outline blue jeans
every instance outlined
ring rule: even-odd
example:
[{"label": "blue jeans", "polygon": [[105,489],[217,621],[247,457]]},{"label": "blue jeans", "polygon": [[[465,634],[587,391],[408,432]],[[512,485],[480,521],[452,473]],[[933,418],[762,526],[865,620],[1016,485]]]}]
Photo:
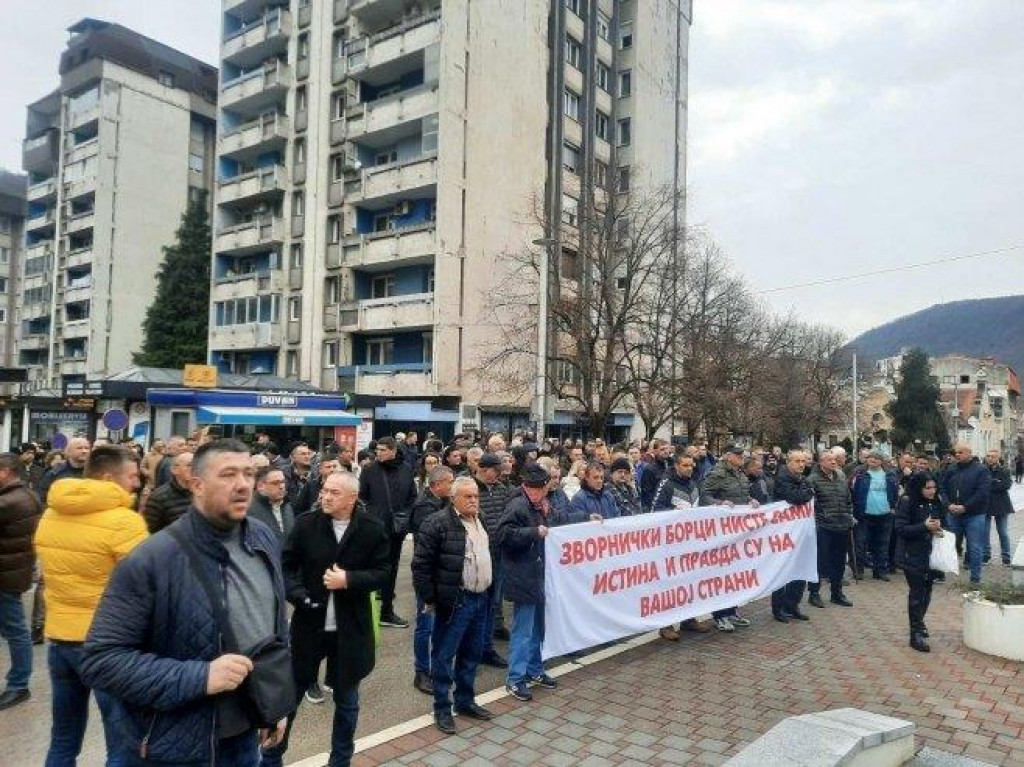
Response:
[{"label": "blue jeans", "polygon": [[[997,534],[999,540],[1001,557],[1004,561],[1008,561],[1012,558],[1013,552],[1011,548],[1008,530],[1008,515],[1002,514],[994,517]],[[986,515],[986,527],[984,541],[983,557],[988,560],[992,555],[991,543],[991,529],[993,517]]]},{"label": "blue jeans", "polygon": [[476,670],[482,656],[486,635],[490,630],[490,603],[488,592],[479,594],[463,591],[458,603],[447,620],[440,617],[435,618],[432,640],[431,662],[435,712],[450,710],[452,702],[449,698],[449,691],[454,682],[454,704],[456,709],[464,708],[474,703],[475,696],[474,687]]},{"label": "blue jeans", "polygon": [[886,573],[890,570],[889,553],[890,536],[893,524],[893,514],[865,514],[864,520],[866,529],[867,543],[870,552],[873,572],[877,575]]},{"label": "blue jeans", "polygon": [[987,526],[987,514],[976,514],[968,516],[949,514],[947,518],[947,528],[956,535],[964,535],[966,539],[966,557],[970,572],[970,579],[972,583],[979,583],[981,579],[985,534]]},{"label": "blue jeans", "polygon": [[505,626],[502,608],[503,571],[501,556],[492,556],[492,583],[488,590],[489,602],[488,630],[485,639],[484,654],[494,652],[494,629]]},{"label": "blue jeans", "polygon": [[512,686],[527,682],[531,679],[542,675],[545,671],[541,655],[541,648],[545,633],[544,612],[544,605],[524,604],[515,604],[513,608],[512,630],[510,636],[507,683]]},{"label": "blue jeans", "polygon": [[418,673],[430,674],[430,654],[431,636],[434,625],[434,614],[423,612],[424,605],[422,600],[417,597],[417,609],[414,633],[414,670]]},{"label": "blue jeans", "polygon": [[8,592],[0,592],[0,634],[8,643],[11,660],[11,665],[6,678],[6,691],[19,691],[27,689],[32,669],[33,656],[30,631],[27,625],[21,594]]},{"label": "blue jeans", "polygon": [[[48,662],[52,694],[51,740],[44,767],[74,767],[81,748],[88,720],[90,689],[81,681],[80,672],[83,651],[81,643],[51,642],[48,647]],[[95,694],[103,723],[107,752],[106,767],[122,767],[124,761],[121,755],[122,749],[116,730],[112,725],[113,700],[106,694],[96,689]]]},{"label": "blue jeans", "polygon": [[[358,721],[359,709],[359,700],[358,685],[346,687],[335,687],[333,695],[335,706],[331,738],[331,750],[327,767],[348,767],[354,754],[354,737]],[[291,731],[297,714],[297,710],[289,715],[284,737],[278,746],[263,751],[261,761],[257,762],[262,767],[282,767],[284,754],[288,747]]]}]

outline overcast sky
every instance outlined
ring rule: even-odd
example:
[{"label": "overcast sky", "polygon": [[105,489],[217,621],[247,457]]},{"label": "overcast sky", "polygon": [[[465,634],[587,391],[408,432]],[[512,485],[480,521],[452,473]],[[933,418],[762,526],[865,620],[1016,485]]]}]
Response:
[{"label": "overcast sky", "polygon": [[[766,289],[1024,243],[1024,1],[1006,0],[696,0],[690,50],[690,222],[706,226],[756,286]],[[66,27],[86,14],[115,21],[216,64],[219,0],[2,0],[5,24],[0,25],[0,69],[5,75],[0,97],[0,166],[19,169],[25,105],[57,86],[57,59],[66,39]],[[852,334],[936,302],[1024,292],[1024,250],[896,274],[765,295],[781,311],[794,306],[809,318],[827,320]]]}]

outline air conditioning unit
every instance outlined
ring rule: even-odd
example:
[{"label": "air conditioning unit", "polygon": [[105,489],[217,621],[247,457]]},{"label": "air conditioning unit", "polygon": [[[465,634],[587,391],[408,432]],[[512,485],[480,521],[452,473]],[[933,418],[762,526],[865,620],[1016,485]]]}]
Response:
[{"label": "air conditioning unit", "polygon": [[411,214],[413,209],[412,203],[409,201],[403,201],[396,204],[392,213],[396,216],[405,216]]}]

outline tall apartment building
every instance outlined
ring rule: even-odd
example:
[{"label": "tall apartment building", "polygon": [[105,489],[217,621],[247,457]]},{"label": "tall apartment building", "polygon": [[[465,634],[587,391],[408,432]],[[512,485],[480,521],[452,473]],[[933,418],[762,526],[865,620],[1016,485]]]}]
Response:
[{"label": "tall apartment building", "polygon": [[69,28],[70,38],[59,64],[60,87],[28,107],[22,165],[29,176],[24,266],[19,301],[18,363],[29,370],[29,390],[59,389],[62,384],[115,374],[128,367],[142,340],[142,320],[155,292],[155,274],[162,260],[161,247],[171,243],[189,198],[212,190],[215,133],[217,69],[117,24],[85,18]]},{"label": "tall apartment building", "polygon": [[487,291],[502,268],[502,253],[528,248],[544,229],[525,222],[535,200],[546,200],[551,220],[571,221],[583,185],[599,178],[611,193],[638,185],[685,184],[686,54],[691,10],[686,0],[592,0],[222,0],[223,17],[210,345],[211,361],[224,372],[278,374],[386,400],[376,413],[382,432],[400,427],[451,433],[465,405],[485,427],[506,429],[529,420],[530,402],[489,395],[474,371],[487,335]]},{"label": "tall apartment building", "polygon": [[24,227],[26,208],[26,179],[23,175],[0,170],[0,367],[12,367],[15,333],[15,320],[18,291],[18,268],[23,259]]}]

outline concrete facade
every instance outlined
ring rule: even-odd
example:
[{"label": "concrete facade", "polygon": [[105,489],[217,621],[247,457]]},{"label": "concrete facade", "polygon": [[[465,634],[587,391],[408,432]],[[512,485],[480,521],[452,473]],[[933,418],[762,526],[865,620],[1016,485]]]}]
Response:
[{"label": "concrete facade", "polygon": [[19,269],[24,257],[24,226],[26,210],[26,179],[23,175],[0,170],[0,289],[0,357],[0,366],[9,367],[13,365],[14,355],[15,323],[19,280]]},{"label": "concrete facade", "polygon": [[[666,0],[550,0],[443,0],[222,0],[223,13],[210,357],[223,372],[276,374],[387,400],[376,415],[383,431],[412,427],[447,435],[464,422],[504,430],[530,421],[530,400],[491,394],[473,373],[487,329],[487,293],[503,270],[502,254],[525,249],[545,232],[528,218],[535,201],[546,200],[552,221],[561,219],[563,192],[576,195],[601,162],[603,179],[618,178],[608,168],[631,166],[630,178],[642,184],[685,186],[685,75],[690,6]],[[630,141],[618,141],[619,119],[630,119]],[[566,145],[579,153],[580,161],[566,163]],[[620,74],[633,73],[623,94]],[[597,111],[607,118],[597,136]]]},{"label": "concrete facade", "polygon": [[163,259],[162,246],[171,244],[189,199],[211,189],[213,173],[216,69],[113,23],[85,19],[70,28],[71,36],[60,62],[61,87],[29,107],[22,164],[29,175],[28,212],[18,334],[18,363],[29,370],[28,392],[60,388],[62,384],[104,377],[125,370],[142,344],[142,321],[155,292],[157,271]]}]

